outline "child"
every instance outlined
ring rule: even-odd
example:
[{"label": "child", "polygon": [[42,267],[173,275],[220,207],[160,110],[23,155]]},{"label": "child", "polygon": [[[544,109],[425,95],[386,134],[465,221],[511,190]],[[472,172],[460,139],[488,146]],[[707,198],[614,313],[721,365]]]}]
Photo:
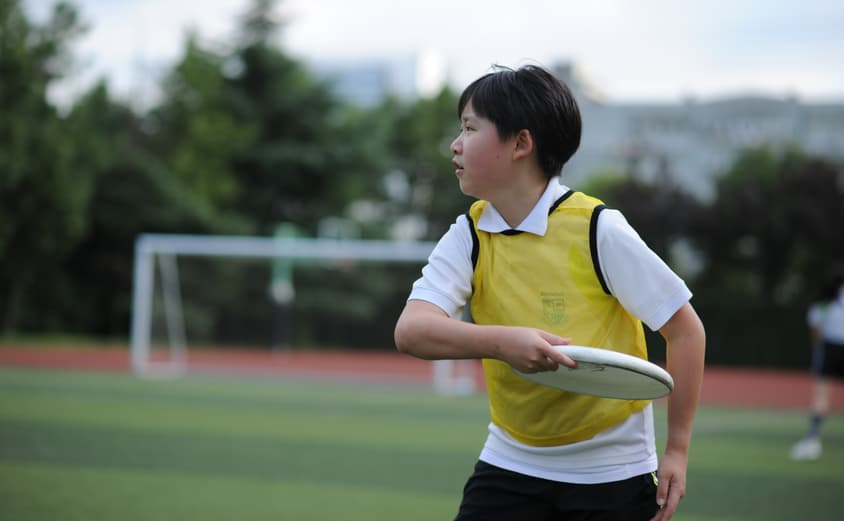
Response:
[{"label": "child", "polygon": [[[461,130],[451,146],[460,191],[478,199],[439,241],[413,288],[395,329],[397,350],[424,359],[483,359],[491,417],[488,436],[473,472],[466,484],[456,520],[669,520],[684,494],[690,437],[702,378],[705,341],[703,327],[689,301],[691,294],[685,284],[641,240],[618,211],[606,209],[599,200],[560,185],[558,174],[580,144],[581,122],[578,105],[567,87],[540,66],[526,66],[516,70],[500,68],[468,85],[457,104]],[[612,349],[647,358],[642,322],[661,333],[667,342],[667,368],[676,383],[668,402],[668,434],[664,456],[657,461],[651,402],[605,399],[560,391],[529,382],[512,371],[539,372],[576,364],[551,346],[572,343]],[[472,321],[459,320],[464,305],[471,311]]]},{"label": "child", "polygon": [[791,458],[797,461],[818,459],[822,454],[821,427],[829,408],[830,380],[844,381],[844,275],[836,273],[824,287],[818,300],[810,306],[807,314],[812,350],[812,372],[815,379],[813,389],[809,427],[805,436],[792,447]]}]

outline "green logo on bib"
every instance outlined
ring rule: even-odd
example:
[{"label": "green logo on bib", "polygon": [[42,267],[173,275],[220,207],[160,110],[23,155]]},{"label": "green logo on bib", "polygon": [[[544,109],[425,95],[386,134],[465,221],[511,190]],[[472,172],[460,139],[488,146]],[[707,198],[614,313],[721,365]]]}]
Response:
[{"label": "green logo on bib", "polygon": [[558,294],[542,294],[543,314],[544,321],[550,325],[558,325],[563,322],[565,315],[565,301],[563,297]]}]

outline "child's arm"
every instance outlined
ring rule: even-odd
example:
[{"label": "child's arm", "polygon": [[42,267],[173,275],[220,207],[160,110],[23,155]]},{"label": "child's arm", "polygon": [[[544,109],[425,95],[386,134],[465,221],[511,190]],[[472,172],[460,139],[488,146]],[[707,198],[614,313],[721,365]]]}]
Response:
[{"label": "child's arm", "polygon": [[570,340],[534,328],[499,326],[481,326],[448,317],[440,308],[426,301],[410,299],[398,320],[395,331],[395,342],[399,351],[422,359],[455,359],[492,358],[501,360],[522,372],[532,372],[556,370],[560,364],[572,367],[576,364],[568,357],[553,349],[552,345],[570,344]]},{"label": "child's arm", "polygon": [[675,387],[668,399],[668,431],[665,452],[659,463],[657,500],[663,507],[653,519],[657,521],[666,521],[671,518],[685,492],[688,455],[695,413],[700,393],[704,366],[705,342],[705,333],[702,323],[691,305],[686,302],[659,331],[666,340],[667,369],[674,379]]}]

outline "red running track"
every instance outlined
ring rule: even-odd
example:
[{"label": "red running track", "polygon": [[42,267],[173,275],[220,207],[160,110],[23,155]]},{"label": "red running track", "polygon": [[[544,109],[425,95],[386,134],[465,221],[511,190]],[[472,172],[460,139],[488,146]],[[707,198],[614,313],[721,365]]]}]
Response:
[{"label": "red running track", "polygon": [[[191,350],[187,358],[190,372],[210,372],[307,377],[348,381],[364,381],[423,386],[431,382],[432,363],[393,352],[345,351],[301,351],[297,350],[277,352],[241,349],[231,350],[208,350]],[[705,372],[701,403],[708,405],[763,408],[806,409],[811,401],[812,379],[808,372],[710,367]],[[119,372],[130,372],[129,351],[125,348],[52,348],[40,346],[0,346],[0,366]],[[844,385],[837,383],[831,388],[831,411],[844,413]],[[478,362],[475,377],[478,388],[484,387]]]}]

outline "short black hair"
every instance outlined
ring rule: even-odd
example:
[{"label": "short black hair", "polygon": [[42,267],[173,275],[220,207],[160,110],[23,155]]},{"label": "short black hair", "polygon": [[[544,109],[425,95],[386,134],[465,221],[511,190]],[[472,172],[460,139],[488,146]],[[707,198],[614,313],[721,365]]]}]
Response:
[{"label": "short black hair", "polygon": [[527,65],[515,70],[501,66],[495,66],[496,70],[477,79],[465,88],[458,101],[458,118],[462,117],[463,110],[470,102],[478,116],[485,118],[494,123],[501,139],[507,139],[514,136],[523,129],[529,130],[535,144],[539,166],[549,178],[560,174],[563,166],[577,150],[581,141],[582,123],[579,107],[569,87],[544,68],[533,65]]}]

